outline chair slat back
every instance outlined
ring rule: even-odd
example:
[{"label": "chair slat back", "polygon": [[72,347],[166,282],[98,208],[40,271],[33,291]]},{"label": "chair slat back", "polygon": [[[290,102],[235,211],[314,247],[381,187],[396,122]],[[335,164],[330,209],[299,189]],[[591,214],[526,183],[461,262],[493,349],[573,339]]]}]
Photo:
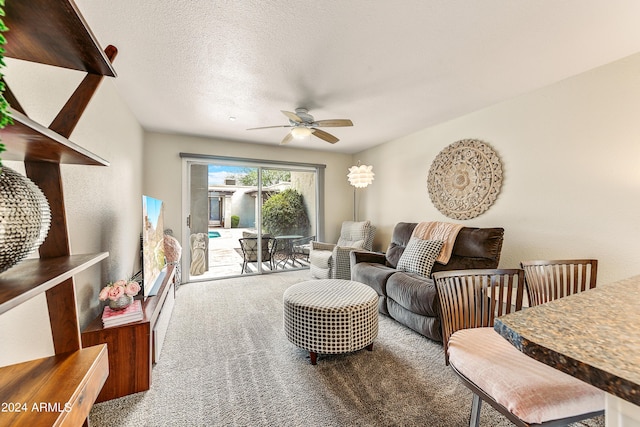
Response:
[{"label": "chair slat back", "polygon": [[433,277],[436,285],[440,302],[442,331],[446,365],[448,365],[448,344],[450,336],[455,332],[462,329],[493,326],[495,318],[521,309],[524,292],[524,272],[520,269],[484,269],[482,270],[459,270],[434,273]]},{"label": "chair slat back", "polygon": [[575,260],[547,260],[525,261],[521,262],[521,266],[525,273],[526,287],[530,306],[534,306],[596,287],[597,271],[597,259],[577,259]]}]

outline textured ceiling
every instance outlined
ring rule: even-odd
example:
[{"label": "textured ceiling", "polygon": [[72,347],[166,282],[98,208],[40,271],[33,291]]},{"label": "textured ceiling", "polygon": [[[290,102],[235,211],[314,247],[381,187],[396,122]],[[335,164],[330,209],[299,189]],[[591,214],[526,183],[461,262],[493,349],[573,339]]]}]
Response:
[{"label": "textured ceiling", "polygon": [[294,111],[295,107],[306,107],[316,119],[350,118],[354,127],[324,129],[341,139],[335,146],[314,137],[289,144],[298,147],[354,153],[552,83],[640,51],[640,0],[548,0],[526,1],[500,0],[396,0],[392,1],[372,0],[171,0],[75,0],[103,47],[110,43],[118,47],[116,87],[144,128],[164,132],[208,136],[219,139],[279,145],[287,129],[245,130],[252,127],[289,124],[280,110]]}]

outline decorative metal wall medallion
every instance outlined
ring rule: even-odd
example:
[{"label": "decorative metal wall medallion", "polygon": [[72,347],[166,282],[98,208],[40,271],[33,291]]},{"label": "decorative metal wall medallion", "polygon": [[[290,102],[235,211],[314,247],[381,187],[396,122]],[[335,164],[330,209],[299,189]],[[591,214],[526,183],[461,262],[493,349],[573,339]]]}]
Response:
[{"label": "decorative metal wall medallion", "polygon": [[430,168],[428,178],[428,192],[433,204],[441,213],[450,218],[461,220],[474,218],[486,211],[495,201],[500,191],[502,182],[502,167],[499,156],[487,143],[474,139],[464,139],[456,142],[443,149],[435,158]]}]

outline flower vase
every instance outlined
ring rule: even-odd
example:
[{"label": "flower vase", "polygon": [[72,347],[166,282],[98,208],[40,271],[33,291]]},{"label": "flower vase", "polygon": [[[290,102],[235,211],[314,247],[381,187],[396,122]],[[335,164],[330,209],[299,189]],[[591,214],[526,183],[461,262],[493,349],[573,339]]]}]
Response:
[{"label": "flower vase", "polygon": [[108,304],[111,309],[116,311],[123,310],[129,306],[133,301],[133,297],[128,295],[124,295],[115,300],[109,300]]}]

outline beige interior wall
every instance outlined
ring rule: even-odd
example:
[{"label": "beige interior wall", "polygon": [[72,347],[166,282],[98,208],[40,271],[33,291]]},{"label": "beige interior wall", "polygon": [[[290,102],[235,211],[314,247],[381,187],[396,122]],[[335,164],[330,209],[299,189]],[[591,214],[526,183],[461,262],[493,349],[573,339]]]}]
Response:
[{"label": "beige interior wall", "polygon": [[[90,253],[107,251],[111,254],[106,260],[75,277],[77,301],[82,328],[100,313],[101,304],[98,299],[98,292],[107,281],[131,277],[139,268],[139,239],[142,223],[141,214],[143,133],[141,127],[115,90],[114,81],[105,77],[71,136],[70,140],[109,161],[110,167],[62,165],[63,186],[72,253]],[[83,73],[15,60],[7,59],[7,67],[3,70],[8,84],[29,116],[45,126],[50,123],[83,77]],[[45,297],[39,296],[0,317],[0,366],[48,355],[53,353]],[[21,162],[4,162],[18,171],[24,170]]]},{"label": "beige interior wall", "polygon": [[[424,221],[435,220],[459,222],[469,226],[500,226],[505,228],[505,238],[500,266],[506,268],[517,267],[521,260],[595,257],[599,260],[599,285],[640,273],[640,140],[640,53],[633,56],[482,110],[367,150],[356,155],[364,164],[373,164],[376,179],[371,186],[361,192],[360,216],[369,217],[379,228],[375,243],[377,249],[386,249],[394,223],[401,221]],[[431,203],[427,189],[427,177],[432,161],[441,150],[453,142],[468,138],[476,138],[488,142],[501,157],[504,174],[502,190],[496,202],[487,212],[471,220],[455,221],[443,216]]]},{"label": "beige interior wall", "polygon": [[165,202],[165,226],[173,229],[176,235],[182,234],[181,210],[182,206],[182,170],[183,162],[179,155],[180,152],[203,155],[211,155],[275,161],[321,164],[325,164],[325,241],[336,242],[338,238],[342,221],[352,219],[353,213],[352,189],[347,180],[347,173],[352,161],[351,155],[278,146],[226,141],[200,137],[147,132],[145,136],[144,179],[144,192]]}]

